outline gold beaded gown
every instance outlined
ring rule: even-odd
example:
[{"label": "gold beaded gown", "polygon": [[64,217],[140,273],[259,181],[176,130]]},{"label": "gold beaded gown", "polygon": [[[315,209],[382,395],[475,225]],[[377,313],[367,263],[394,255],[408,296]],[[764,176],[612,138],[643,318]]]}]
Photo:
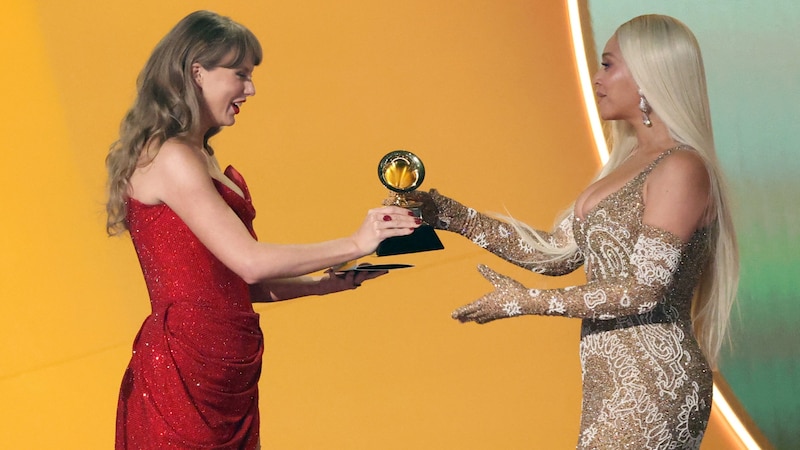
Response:
[{"label": "gold beaded gown", "polygon": [[670,233],[643,223],[643,186],[648,175],[658,163],[675,151],[692,151],[672,149],[663,153],[638,175],[604,199],[581,219],[572,214],[551,233],[539,232],[540,236],[559,246],[575,243],[578,249],[568,258],[553,262],[537,262],[537,252],[523,241],[516,230],[506,223],[479,213],[433,191],[431,196],[438,210],[438,228],[458,232],[484,248],[511,262],[541,274],[564,275],[584,265],[587,281],[584,285],[545,290],[529,289],[511,279],[511,286],[503,289],[505,315],[534,314],[582,318],[580,356],[582,371],[582,415],[577,449],[698,449],[710,412],[713,383],[711,370],[694,336],[690,315],[693,293],[709,255],[709,228],[696,231],[687,244]]}]

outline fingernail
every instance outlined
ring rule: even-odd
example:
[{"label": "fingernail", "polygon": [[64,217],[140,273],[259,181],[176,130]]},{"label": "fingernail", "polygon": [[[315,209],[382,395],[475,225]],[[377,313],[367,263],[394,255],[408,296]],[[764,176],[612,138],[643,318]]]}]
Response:
[{"label": "fingernail", "polygon": [[411,216],[415,216],[414,212],[412,211],[408,211],[408,215]]},{"label": "fingernail", "polygon": [[417,225],[418,223],[418,225],[422,223],[422,219],[418,218],[414,218],[416,219],[414,220]]},{"label": "fingernail", "polygon": [[382,221],[390,221],[392,220],[391,216],[387,215],[384,215],[382,219],[384,220]]}]

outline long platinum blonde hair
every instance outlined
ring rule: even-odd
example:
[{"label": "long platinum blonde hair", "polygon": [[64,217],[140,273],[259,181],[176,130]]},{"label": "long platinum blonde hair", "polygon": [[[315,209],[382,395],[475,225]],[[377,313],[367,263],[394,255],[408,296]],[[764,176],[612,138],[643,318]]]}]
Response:
[{"label": "long platinum blonde hair", "polygon": [[[698,42],[687,26],[672,17],[660,15],[643,15],[635,18],[620,26],[615,33],[624,59],[634,79],[654,110],[667,126],[673,139],[695,149],[704,162],[710,177],[711,188],[708,213],[713,219],[709,228],[711,240],[711,257],[703,272],[692,306],[692,319],[696,337],[712,367],[716,366],[722,344],[725,340],[731,309],[736,296],[739,278],[739,258],[726,182],[716,155],[711,122],[704,66]],[[603,178],[621,165],[632,152],[637,143],[634,127],[624,121],[612,121],[610,129],[610,158],[594,180]],[[553,260],[566,258],[578,249],[574,243],[567,247],[557,247],[524,224],[511,219],[530,245]],[[574,205],[561,214],[559,222],[572,213]]]},{"label": "long platinum blonde hair", "polygon": [[[111,145],[105,162],[108,173],[107,192],[107,231],[111,236],[126,230],[126,200],[130,178],[138,164],[142,164],[142,152],[149,148],[157,150],[165,140],[176,137],[184,137],[199,131],[201,115],[201,100],[192,78],[192,64],[198,63],[207,69],[223,66],[231,68],[239,66],[243,61],[250,60],[257,66],[262,60],[262,50],[259,42],[251,31],[231,19],[209,11],[196,11],[185,17],[158,43],[137,79],[137,93],[133,106],[129,109],[120,126],[119,139]],[[208,154],[213,155],[213,150],[208,142],[209,138],[219,132],[220,128],[212,128],[205,133],[203,145]]]}]

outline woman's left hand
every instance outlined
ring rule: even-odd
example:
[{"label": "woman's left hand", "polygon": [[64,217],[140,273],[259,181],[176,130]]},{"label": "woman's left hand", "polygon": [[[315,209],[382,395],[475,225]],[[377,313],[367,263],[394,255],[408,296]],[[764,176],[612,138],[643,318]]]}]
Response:
[{"label": "woman's left hand", "polygon": [[519,297],[520,293],[529,291],[522,284],[506,276],[500,274],[484,265],[479,265],[478,270],[486,279],[492,283],[495,289],[474,302],[456,309],[451,316],[462,323],[472,321],[481,324],[495,320],[523,314],[521,303],[514,297]]},{"label": "woman's left hand", "polygon": [[320,295],[328,294],[342,291],[355,289],[360,286],[365,281],[373,279],[388,273],[388,271],[348,271],[342,274],[337,274],[333,269],[328,269],[325,276],[319,280]]}]

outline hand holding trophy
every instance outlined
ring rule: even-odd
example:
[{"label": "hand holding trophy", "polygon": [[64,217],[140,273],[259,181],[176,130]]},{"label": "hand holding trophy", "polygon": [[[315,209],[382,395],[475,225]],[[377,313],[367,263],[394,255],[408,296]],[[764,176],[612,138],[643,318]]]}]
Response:
[{"label": "hand holding trophy", "polygon": [[[396,150],[385,155],[381,160],[378,166],[378,176],[382,184],[394,193],[387,203],[406,208],[413,212],[416,217],[422,218],[421,209],[422,203],[406,199],[405,195],[419,188],[425,176],[425,169],[420,159],[411,152],[403,150]],[[420,252],[443,249],[444,247],[430,224],[423,223],[411,235],[388,238],[379,245],[376,251],[377,256],[384,256]]]}]

